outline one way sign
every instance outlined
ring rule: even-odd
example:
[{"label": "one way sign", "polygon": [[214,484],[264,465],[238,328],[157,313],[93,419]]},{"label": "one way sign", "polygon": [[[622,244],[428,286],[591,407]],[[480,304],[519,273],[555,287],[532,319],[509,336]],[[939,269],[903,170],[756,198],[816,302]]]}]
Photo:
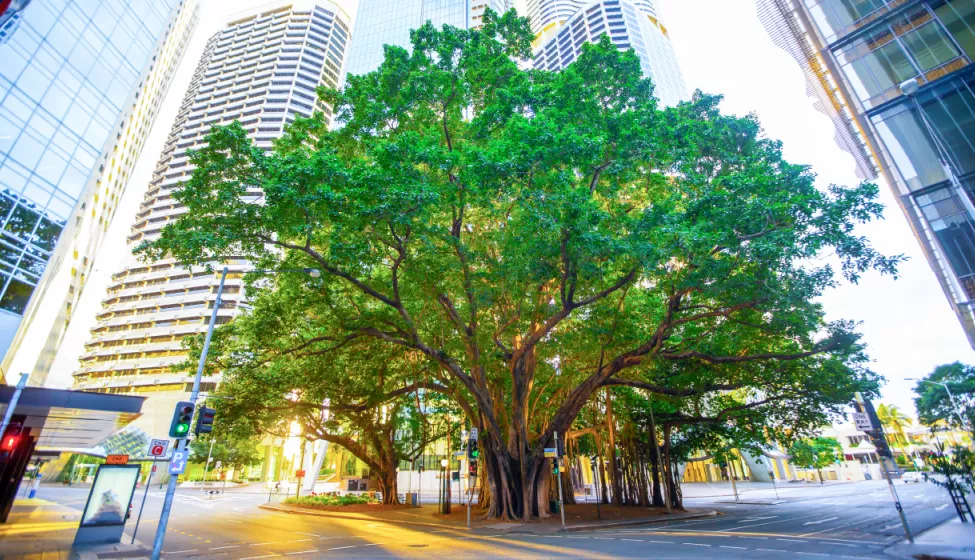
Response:
[{"label": "one way sign", "polygon": [[183,474],[186,468],[187,456],[187,452],[184,450],[175,451],[174,449],[169,467],[169,474],[174,475]]}]

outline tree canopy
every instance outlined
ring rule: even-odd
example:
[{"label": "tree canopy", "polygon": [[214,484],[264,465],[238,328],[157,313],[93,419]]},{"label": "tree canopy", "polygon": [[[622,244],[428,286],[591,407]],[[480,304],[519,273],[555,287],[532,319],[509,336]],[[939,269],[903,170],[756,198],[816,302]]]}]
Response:
[{"label": "tree canopy", "polygon": [[[880,255],[854,228],[881,215],[875,184],[818,188],[810,168],[783,160],[781,143],[765,138],[755,116],[728,116],[719,111],[720,97],[699,92],[676,107],[660,107],[633,51],[620,52],[605,36],[562,72],[521,69],[516,61],[529,55],[532,35],[527,22],[513,13],[486,15],[479,31],[426,25],[411,34],[412,51],[388,45],[382,66],[367,75],[349,76],[344,91],[320,90],[320,96],[333,110],[338,129],[322,113],[296,120],[269,152],[255,146],[239,123],[210,130],[207,147],[192,155],[193,177],[174,191],[173,198],[188,210],[139,250],[149,259],[171,256],[186,264],[208,265],[229,257],[246,257],[262,268],[315,267],[323,272],[319,279],[284,274],[251,291],[255,309],[244,316],[253,325],[234,351],[242,362],[272,363],[306,379],[305,392],[322,399],[320,375],[342,376],[348,389],[376,388],[381,396],[412,387],[447,395],[483,433],[481,444],[490,497],[489,515],[528,519],[548,506],[538,489],[553,432],[565,433],[601,388],[622,384],[670,401],[672,427],[751,421],[748,414],[801,429],[839,410],[856,392],[875,394],[878,384],[853,323],[827,320],[817,298],[842,275],[854,282],[867,269],[893,275],[900,257]],[[381,377],[377,355],[399,371],[395,377]],[[351,395],[336,395],[330,406],[350,404]],[[835,254],[839,272],[818,257]],[[331,356],[313,366],[301,356]],[[252,195],[255,185],[264,194],[256,204]]]},{"label": "tree canopy", "polygon": [[[914,386],[914,391],[918,396],[914,399],[920,422],[931,426],[939,422],[958,429],[970,429],[975,423],[975,367],[957,362],[938,366]],[[946,385],[954,399],[953,403],[942,383]]]}]

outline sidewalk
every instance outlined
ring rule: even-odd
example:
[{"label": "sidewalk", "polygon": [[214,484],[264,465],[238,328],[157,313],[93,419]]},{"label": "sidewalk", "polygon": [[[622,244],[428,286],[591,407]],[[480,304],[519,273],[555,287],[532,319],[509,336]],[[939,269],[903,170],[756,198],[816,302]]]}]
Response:
[{"label": "sidewalk", "polygon": [[[815,483],[788,483],[738,482],[737,489],[740,503],[745,504],[768,505],[829,497],[848,490],[852,492],[855,485],[876,485],[878,481],[826,481],[825,484]],[[729,481],[705,483],[682,483],[681,488],[684,500],[699,500],[710,499],[715,503],[735,503],[735,493]]]},{"label": "sidewalk", "polygon": [[138,546],[124,544],[88,547],[73,550],[72,545],[82,514],[77,510],[62,506],[54,502],[35,498],[16,500],[6,524],[0,525],[0,558],[7,560],[61,560],[74,559],[83,560],[103,558],[127,558],[147,556],[147,551]]},{"label": "sidewalk", "polygon": [[[477,509],[471,510],[471,530],[480,533],[516,533],[549,534],[566,531],[579,531],[631,525],[639,525],[716,516],[717,511],[694,509],[666,514],[662,509],[658,511],[644,508],[619,508],[612,506],[602,506],[599,512],[603,519],[597,519],[595,504],[566,505],[566,528],[561,527],[561,515],[555,514],[548,518],[525,523],[481,519],[481,515]],[[268,510],[300,515],[413,525],[467,531],[466,508],[454,504],[452,513],[448,515],[439,514],[435,505],[416,507],[404,506],[396,508],[385,508],[372,511],[354,511],[318,510],[279,504],[261,504],[260,508]]]},{"label": "sidewalk", "polygon": [[884,551],[889,555],[899,558],[929,560],[975,560],[975,523],[961,523],[960,519],[956,517],[915,537],[915,544],[901,543],[888,548]]}]

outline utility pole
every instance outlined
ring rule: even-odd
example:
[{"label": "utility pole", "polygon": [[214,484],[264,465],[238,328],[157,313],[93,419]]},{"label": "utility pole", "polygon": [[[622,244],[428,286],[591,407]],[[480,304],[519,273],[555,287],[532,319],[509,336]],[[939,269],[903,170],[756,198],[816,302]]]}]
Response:
[{"label": "utility pole", "polygon": [[562,487],[561,474],[561,456],[558,436],[558,432],[553,432],[556,452],[556,465],[555,472],[558,484],[559,500],[559,508],[561,516],[561,520],[563,528],[565,527],[565,519]]},{"label": "utility pole", "polygon": [[211,438],[211,444],[209,448],[208,455],[203,476],[203,479],[201,487],[203,491],[205,491],[206,477],[209,465],[211,461],[212,454],[212,450],[215,442],[215,438]]},{"label": "utility pole", "polygon": [[[881,423],[871,402],[861,397],[860,393],[856,393],[856,408],[868,415],[873,429],[870,435],[874,438],[880,460],[885,472],[884,473],[905,533],[909,543],[913,544],[914,540],[908,522],[891,476],[890,466],[888,462],[893,463],[892,455]],[[896,463],[893,470],[897,472]]]},{"label": "utility pole", "polygon": [[[223,269],[217,291],[213,309],[205,338],[190,398],[190,402],[195,405],[199,395],[201,381],[218,313],[221,303],[221,298],[229,268],[226,265]],[[178,479],[178,475],[171,474],[157,528],[157,532],[154,539],[151,560],[159,560],[161,554]],[[174,451],[184,451],[187,446],[187,438],[178,438]]]}]

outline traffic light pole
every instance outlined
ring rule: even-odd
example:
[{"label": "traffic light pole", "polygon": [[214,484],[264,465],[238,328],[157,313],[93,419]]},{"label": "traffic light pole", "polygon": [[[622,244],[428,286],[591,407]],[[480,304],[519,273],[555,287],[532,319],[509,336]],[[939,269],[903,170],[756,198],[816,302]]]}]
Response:
[{"label": "traffic light pole", "polygon": [[[189,402],[195,404],[198,398],[202,376],[214,329],[216,320],[221,303],[221,298],[229,268],[225,266],[222,272],[213,309],[204,342]],[[167,489],[155,536],[151,558],[153,560],[159,560],[161,554],[178,479],[178,475],[170,475],[169,483]],[[184,451],[187,447],[188,438],[178,438],[175,451]]]},{"label": "traffic light pole", "polygon": [[10,423],[13,414],[23,390],[26,386],[29,376],[27,373],[22,373],[19,381],[12,396],[10,403],[8,405],[0,427],[0,437],[2,437]]}]

